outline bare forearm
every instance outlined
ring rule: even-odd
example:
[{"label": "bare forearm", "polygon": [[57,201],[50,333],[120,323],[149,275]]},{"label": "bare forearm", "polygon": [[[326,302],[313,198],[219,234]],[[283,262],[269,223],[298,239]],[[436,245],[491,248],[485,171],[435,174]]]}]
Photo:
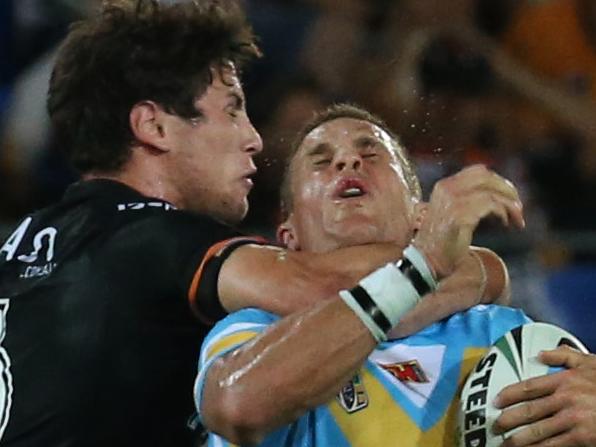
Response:
[{"label": "bare forearm", "polygon": [[[487,304],[491,303],[504,305],[508,304],[510,295],[509,276],[504,262],[493,252],[487,249],[479,247],[472,247],[471,252],[453,274],[441,282],[438,289],[434,293],[426,295],[411,311],[406,314],[397,327],[393,329],[390,336],[395,339],[410,335],[435,322],[458,312],[464,311],[477,304]],[[479,262],[483,262],[483,267],[480,267]]]},{"label": "bare forearm", "polygon": [[352,310],[338,297],[318,304],[308,311],[289,316],[277,323],[256,339],[211,366],[206,382],[203,400],[210,403],[203,408],[204,420],[209,428],[234,442],[256,442],[267,433],[294,420],[308,410],[326,402],[335,395],[343,384],[353,375],[376,344],[369,331]]},{"label": "bare forearm", "polygon": [[[225,308],[230,312],[245,307],[256,307],[283,316],[302,310],[336,295],[339,290],[351,288],[364,276],[379,267],[400,257],[403,248],[392,244],[372,244],[363,246],[351,247],[324,254],[300,252],[288,252],[282,249],[248,246],[239,248],[223,266],[219,282],[220,297]],[[473,247],[474,251],[481,254],[486,264],[487,284],[485,296],[479,297],[482,282],[477,264],[471,260],[449,278],[443,281],[443,285],[437,293],[430,296],[409,312],[399,325],[401,336],[409,335],[433,323],[481,302],[506,304],[508,296],[508,274],[505,266],[497,255],[483,248]],[[494,268],[498,264],[500,269]]]},{"label": "bare forearm", "polygon": [[230,312],[247,307],[256,307],[283,316],[302,310],[325,299],[336,296],[338,290],[351,288],[363,277],[377,268],[400,257],[403,248],[393,244],[386,243],[349,247],[326,253],[297,252],[271,247],[243,246],[237,249],[223,265],[219,278],[218,289],[222,305]]}]

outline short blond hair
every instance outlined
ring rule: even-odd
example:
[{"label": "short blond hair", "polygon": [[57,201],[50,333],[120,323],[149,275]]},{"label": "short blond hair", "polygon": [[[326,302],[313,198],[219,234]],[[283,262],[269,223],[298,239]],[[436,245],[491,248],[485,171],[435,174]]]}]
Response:
[{"label": "short blond hair", "polygon": [[293,210],[293,202],[291,186],[292,177],[293,161],[299,148],[308,134],[318,127],[325,123],[342,118],[350,118],[368,122],[374,124],[388,133],[394,143],[395,154],[398,158],[403,169],[406,183],[410,191],[415,198],[420,200],[422,196],[421,188],[419,180],[415,172],[413,164],[406,149],[400,142],[398,137],[387,125],[381,118],[354,104],[346,103],[336,103],[319,112],[301,128],[291,145],[282,180],[280,193],[282,217],[286,219]]}]

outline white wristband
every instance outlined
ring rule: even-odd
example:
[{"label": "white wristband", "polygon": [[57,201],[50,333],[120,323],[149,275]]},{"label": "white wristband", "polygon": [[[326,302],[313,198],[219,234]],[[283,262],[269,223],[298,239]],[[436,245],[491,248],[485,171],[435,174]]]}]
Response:
[{"label": "white wristband", "polygon": [[343,290],[339,292],[340,297],[355,313],[369,330],[377,342],[387,340],[386,333],[396,326],[402,316],[415,306],[420,299],[420,295],[407,277],[392,262],[373,272],[361,280],[359,285],[350,290]]},{"label": "white wristband", "polygon": [[432,291],[436,290],[437,286],[437,283],[433,275],[423,254],[414,246],[410,244],[406,248],[403,253],[404,257],[407,258],[418,271]]},{"label": "white wristband", "polygon": [[368,329],[377,342],[378,343],[387,340],[387,337],[385,333],[375,322],[363,309],[354,298],[350,292],[346,290],[342,290],[338,293],[347,306],[359,317],[362,322]]},{"label": "white wristband", "polygon": [[420,299],[420,296],[412,284],[393,263],[390,263],[378,269],[361,280],[360,284],[368,293],[371,298],[389,321],[392,328],[398,323],[402,316],[415,306]]}]

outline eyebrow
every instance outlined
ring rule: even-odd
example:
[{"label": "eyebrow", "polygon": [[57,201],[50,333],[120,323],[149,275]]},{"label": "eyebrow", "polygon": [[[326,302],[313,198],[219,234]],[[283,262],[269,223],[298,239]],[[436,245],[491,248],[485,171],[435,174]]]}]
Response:
[{"label": "eyebrow", "polygon": [[361,135],[354,140],[354,143],[357,148],[361,148],[365,146],[370,145],[377,146],[382,145],[382,142],[377,138],[373,136],[369,135]]},{"label": "eyebrow", "polygon": [[323,142],[316,145],[312,148],[306,153],[306,156],[309,157],[320,155],[328,152],[331,150],[331,146],[327,143]]}]

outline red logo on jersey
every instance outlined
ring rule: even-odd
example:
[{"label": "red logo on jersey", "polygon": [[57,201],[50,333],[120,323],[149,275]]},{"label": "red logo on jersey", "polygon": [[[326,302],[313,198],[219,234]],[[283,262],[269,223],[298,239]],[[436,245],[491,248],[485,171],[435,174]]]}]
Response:
[{"label": "red logo on jersey", "polygon": [[425,383],[430,382],[417,360],[410,360],[412,361],[390,364],[378,364],[384,369],[401,382],[410,382]]}]

